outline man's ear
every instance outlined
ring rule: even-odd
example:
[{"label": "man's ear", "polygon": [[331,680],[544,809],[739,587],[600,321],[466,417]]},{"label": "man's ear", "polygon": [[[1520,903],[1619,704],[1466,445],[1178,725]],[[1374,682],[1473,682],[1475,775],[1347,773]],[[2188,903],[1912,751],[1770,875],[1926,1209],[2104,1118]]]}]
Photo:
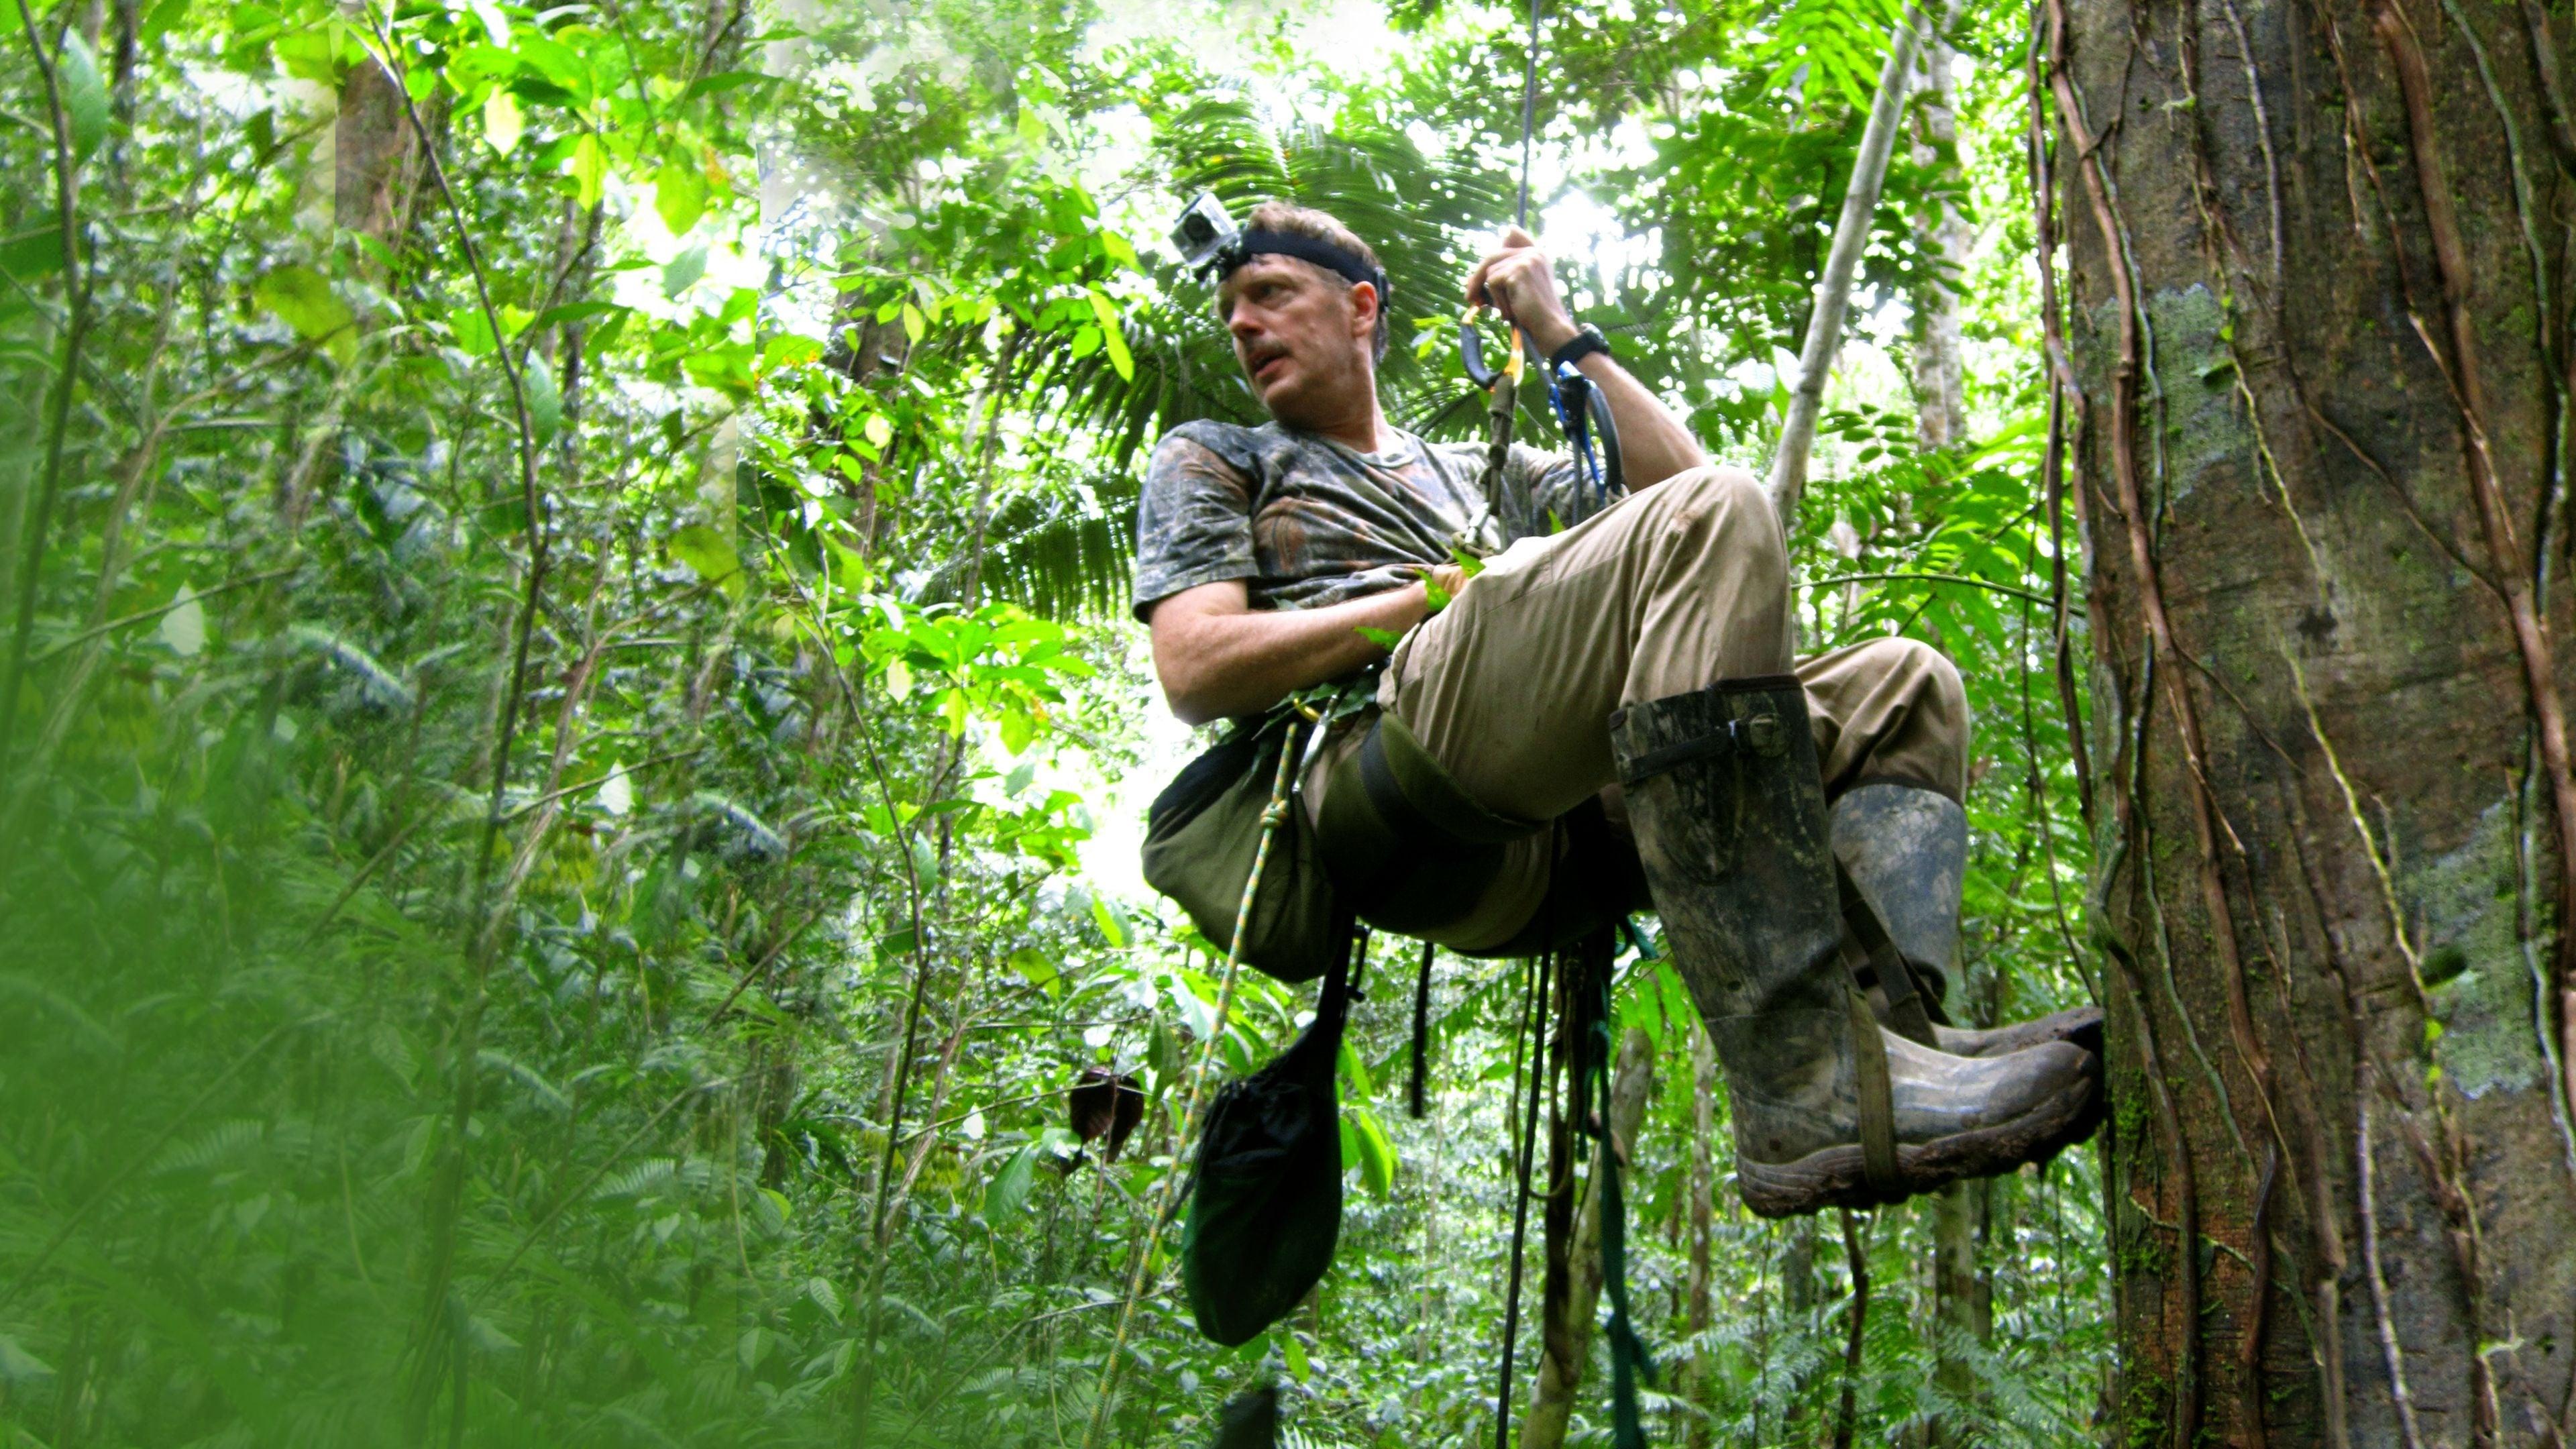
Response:
[{"label": "man's ear", "polygon": [[1374,282],[1360,281],[1352,284],[1350,290],[1353,305],[1355,322],[1366,321],[1379,329],[1385,325],[1381,298]]}]

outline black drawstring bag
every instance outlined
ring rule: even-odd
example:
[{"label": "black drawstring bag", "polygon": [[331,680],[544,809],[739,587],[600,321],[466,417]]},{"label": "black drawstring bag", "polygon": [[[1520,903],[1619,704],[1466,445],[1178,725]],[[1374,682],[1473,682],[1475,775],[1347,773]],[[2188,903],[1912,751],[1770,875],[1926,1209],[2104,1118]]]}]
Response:
[{"label": "black drawstring bag", "polygon": [[1333,1260],[1341,1218],[1343,1175],[1335,1075],[1351,989],[1348,948],[1332,960],[1313,1021],[1282,1053],[1251,1075],[1226,1084],[1212,1105],[1203,1130],[1181,1251],[1185,1288],[1198,1328],[1208,1338],[1229,1348],[1248,1342],[1291,1311],[1311,1291]]}]

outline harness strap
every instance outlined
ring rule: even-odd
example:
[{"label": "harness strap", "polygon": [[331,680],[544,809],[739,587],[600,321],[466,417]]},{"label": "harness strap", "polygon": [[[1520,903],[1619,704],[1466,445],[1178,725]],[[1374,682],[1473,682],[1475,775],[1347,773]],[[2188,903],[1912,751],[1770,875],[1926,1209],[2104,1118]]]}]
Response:
[{"label": "harness strap", "polygon": [[1381,929],[1425,937],[1457,921],[1476,905],[1502,865],[1502,843],[1527,837],[1545,827],[1488,811],[1465,793],[1394,715],[1381,714],[1367,726],[1357,746],[1336,761],[1317,825],[1324,867],[1343,903]]},{"label": "harness strap", "polygon": [[1393,820],[1400,811],[1438,832],[1470,844],[1502,844],[1525,837],[1545,828],[1548,822],[1523,820],[1488,809],[1469,795],[1428,751],[1398,715],[1382,712],[1360,750],[1360,764],[1373,801]]}]

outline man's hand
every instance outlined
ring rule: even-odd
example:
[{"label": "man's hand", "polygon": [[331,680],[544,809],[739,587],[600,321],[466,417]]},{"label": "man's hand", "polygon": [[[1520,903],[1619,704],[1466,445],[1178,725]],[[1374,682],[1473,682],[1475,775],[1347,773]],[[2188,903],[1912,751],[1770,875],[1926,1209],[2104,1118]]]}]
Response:
[{"label": "man's hand", "polygon": [[1486,256],[1466,281],[1466,300],[1470,306],[1491,306],[1508,322],[1519,328],[1541,359],[1573,339],[1577,330],[1559,294],[1550,259],[1536,246],[1535,239],[1516,225],[1507,230],[1500,248]]},{"label": "man's hand", "polygon": [[[1156,671],[1174,715],[1191,724],[1263,712],[1292,691],[1335,678],[1386,655],[1379,637],[1400,635],[1429,615],[1428,579],[1324,607],[1276,610],[1251,608],[1245,581],[1231,580],[1196,586],[1154,603],[1148,615]],[[1452,597],[1467,584],[1464,568],[1448,563],[1427,570]]]},{"label": "man's hand", "polygon": [[1461,565],[1452,563],[1432,566],[1427,572],[1427,581],[1440,598],[1453,601],[1465,587],[1471,577]]}]

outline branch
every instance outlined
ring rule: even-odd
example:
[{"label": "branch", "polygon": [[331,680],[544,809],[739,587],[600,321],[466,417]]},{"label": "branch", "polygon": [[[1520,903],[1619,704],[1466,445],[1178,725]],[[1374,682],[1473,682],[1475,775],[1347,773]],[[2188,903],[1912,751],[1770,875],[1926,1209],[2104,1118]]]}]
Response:
[{"label": "branch", "polygon": [[[1784,525],[1793,520],[1803,491],[1825,382],[1839,345],[1853,277],[1866,246],[1913,74],[1915,55],[1926,12],[1909,3],[1890,36],[1888,55],[1855,161],[1801,352],[1799,379],[1791,399],[1765,490]],[[1937,2],[1929,15],[1936,27],[1945,16]]]},{"label": "branch", "polygon": [[120,629],[159,618],[185,605],[219,594],[273,580],[298,572],[304,565],[302,561],[283,567],[223,582],[182,597],[175,597],[168,603],[110,620],[58,642],[30,659],[30,663],[42,663],[84,643]]},{"label": "branch", "polygon": [[[78,250],[77,161],[61,94],[56,57],[47,50],[28,0],[16,0],[20,21],[43,84],[53,147],[57,217],[69,310],[60,364],[49,399],[45,467],[21,550],[15,617],[5,681],[0,681],[0,765],[4,765],[10,753],[32,635],[40,572],[60,487],[71,402],[79,374],[80,353],[88,329],[89,279]],[[14,851],[0,845],[0,858]]]}]

